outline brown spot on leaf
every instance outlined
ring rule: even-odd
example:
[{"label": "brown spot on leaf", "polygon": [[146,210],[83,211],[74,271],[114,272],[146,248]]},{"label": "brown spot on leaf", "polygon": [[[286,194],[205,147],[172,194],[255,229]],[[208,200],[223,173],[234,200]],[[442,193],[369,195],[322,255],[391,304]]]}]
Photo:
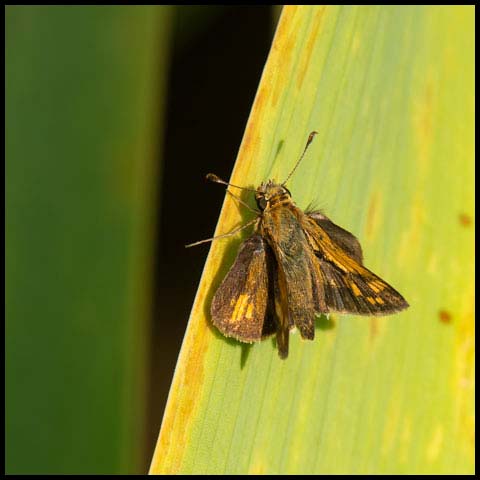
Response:
[{"label": "brown spot on leaf", "polygon": [[451,323],[452,319],[452,315],[447,311],[445,310],[440,310],[438,313],[438,315],[440,322],[447,324]]},{"label": "brown spot on leaf", "polygon": [[472,220],[470,216],[464,213],[460,213],[458,217],[459,221],[462,226],[467,227],[471,226],[472,222]]}]

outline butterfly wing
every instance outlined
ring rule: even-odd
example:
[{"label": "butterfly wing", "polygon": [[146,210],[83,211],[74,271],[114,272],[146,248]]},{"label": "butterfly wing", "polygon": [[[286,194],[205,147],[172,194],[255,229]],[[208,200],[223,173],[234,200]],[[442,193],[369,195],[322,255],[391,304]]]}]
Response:
[{"label": "butterfly wing", "polygon": [[[368,269],[362,265],[361,247],[355,237],[345,230],[326,219],[320,219],[305,215],[303,226],[310,244],[318,260],[318,266],[322,279],[325,303],[328,311],[365,315],[385,315],[400,311],[408,307],[408,304],[401,294],[390,285]],[[319,305],[318,311],[322,311],[323,305]]]},{"label": "butterfly wing", "polygon": [[273,276],[274,260],[268,246],[260,235],[254,235],[242,243],[236,259],[214,296],[211,306],[212,323],[226,336],[232,337],[243,342],[256,342],[276,332],[273,305]]}]

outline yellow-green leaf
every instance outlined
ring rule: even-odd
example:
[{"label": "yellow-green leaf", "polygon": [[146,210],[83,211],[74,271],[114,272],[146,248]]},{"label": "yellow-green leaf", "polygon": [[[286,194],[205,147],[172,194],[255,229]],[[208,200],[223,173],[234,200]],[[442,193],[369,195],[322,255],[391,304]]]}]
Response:
[{"label": "yellow-green leaf", "polygon": [[[241,238],[213,242],[181,351],[151,469],[151,473],[288,473],[474,473],[473,365],[474,19],[473,6],[288,6],[283,11],[244,136],[231,182],[254,187],[267,178],[284,179],[297,159],[311,129],[320,132],[300,167],[288,184],[295,201],[303,209],[312,202],[362,241],[366,265],[400,290],[412,306],[404,313],[384,318],[334,316],[331,324],[319,322],[314,342],[302,341],[299,335],[291,335],[290,356],[285,362],[279,359],[272,340],[249,347],[223,337],[211,326],[208,310],[213,294],[233,261]],[[227,196],[216,233],[221,234],[250,218]]]}]

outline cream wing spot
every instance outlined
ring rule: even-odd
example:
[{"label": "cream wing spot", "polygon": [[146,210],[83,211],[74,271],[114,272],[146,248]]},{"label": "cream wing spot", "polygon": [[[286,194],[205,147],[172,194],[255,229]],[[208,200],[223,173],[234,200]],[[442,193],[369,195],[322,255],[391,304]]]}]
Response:
[{"label": "cream wing spot", "polygon": [[[250,296],[247,294],[241,294],[238,298],[234,307],[231,320],[232,323],[237,323],[243,319],[245,311],[249,306],[253,309],[253,305],[248,305]],[[252,312],[247,310],[247,314]]]}]

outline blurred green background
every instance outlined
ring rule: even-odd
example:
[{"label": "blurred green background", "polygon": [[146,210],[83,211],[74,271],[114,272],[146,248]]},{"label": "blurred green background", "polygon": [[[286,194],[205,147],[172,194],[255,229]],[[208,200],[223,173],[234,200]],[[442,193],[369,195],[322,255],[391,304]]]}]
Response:
[{"label": "blurred green background", "polygon": [[6,472],[10,474],[45,473],[146,473],[151,459],[175,363],[208,247],[185,250],[183,245],[212,235],[224,194],[223,188],[203,182],[204,175],[210,171],[229,177],[272,38],[278,9],[259,7],[78,6],[74,7],[6,6],[6,273]]}]

